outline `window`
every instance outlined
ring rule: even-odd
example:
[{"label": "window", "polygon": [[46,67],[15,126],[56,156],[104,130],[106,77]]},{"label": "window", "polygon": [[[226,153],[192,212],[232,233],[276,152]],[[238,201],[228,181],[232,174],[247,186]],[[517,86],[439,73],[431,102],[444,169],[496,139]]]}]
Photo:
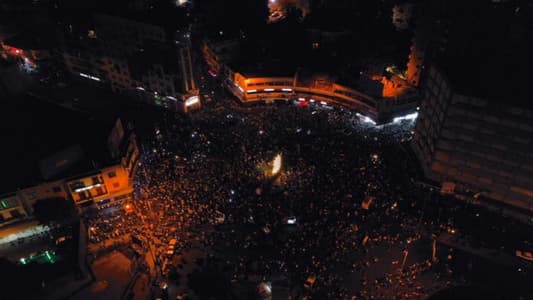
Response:
[{"label": "window", "polygon": [[103,182],[102,178],[99,176],[93,176],[92,179],[93,185],[102,184]]},{"label": "window", "polygon": [[54,186],[52,189],[54,193],[58,193],[61,192],[61,187],[59,186]]},{"label": "window", "polygon": [[109,178],[117,177],[116,176],[116,172],[114,171],[112,171],[108,173]]}]

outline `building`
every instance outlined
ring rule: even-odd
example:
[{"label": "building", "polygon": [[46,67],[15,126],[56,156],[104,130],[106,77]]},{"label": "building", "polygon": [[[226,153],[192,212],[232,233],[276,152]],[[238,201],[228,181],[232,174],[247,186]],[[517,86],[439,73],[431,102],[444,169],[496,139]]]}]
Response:
[{"label": "building", "polygon": [[[518,14],[519,10],[510,3],[497,4],[485,9],[476,7],[468,14],[464,14],[466,20],[450,20],[446,47],[441,47],[420,77],[422,89],[420,111],[415,130],[412,147],[427,177],[442,184],[448,191],[473,197],[482,203],[531,215],[533,211],[533,126],[533,109],[527,78],[523,76],[533,67],[533,60],[529,57],[532,50],[531,27],[527,25],[527,15]],[[490,17],[490,22],[480,20]],[[465,26],[472,23],[479,26]]]},{"label": "building", "polygon": [[[321,14],[320,10],[309,14],[310,22],[301,25],[289,14],[287,21],[267,25],[260,35],[241,31],[220,33],[209,37],[202,43],[202,53],[211,75],[219,77],[229,91],[244,104],[261,102],[286,101],[298,100],[343,106],[364,115],[375,123],[388,123],[398,117],[415,112],[418,105],[418,101],[416,88],[407,82],[403,72],[397,68],[386,68],[395,64],[388,47],[371,43],[362,43],[360,49],[355,49],[353,40],[359,38],[351,29],[339,24],[323,24],[312,17],[314,13]],[[343,9],[331,8],[335,13]],[[379,47],[379,52],[377,49],[367,50],[367,48]],[[397,34],[393,29],[388,35]]]},{"label": "building", "polygon": [[[33,214],[33,206],[39,199],[63,198],[73,202],[81,214],[89,208],[104,209],[112,207],[121,207],[123,203],[133,198],[133,181],[135,174],[135,170],[140,153],[134,132],[131,127],[124,127],[121,120],[117,119],[107,139],[107,150],[105,142],[96,146],[106,150],[102,153],[109,153],[105,159],[98,158],[100,162],[96,163],[97,155],[89,159],[79,145],[67,148],[41,160],[40,167],[42,180],[38,183],[4,195],[0,195],[0,227],[13,223],[31,219]],[[95,154],[89,150],[88,154]]]},{"label": "building", "polygon": [[128,171],[120,164],[111,166],[89,173],[79,175],[65,180],[65,185],[69,196],[81,210],[87,207],[95,206],[99,209],[120,205],[127,201],[132,199],[133,195],[133,185]]},{"label": "building", "polygon": [[489,198],[526,211],[533,212],[533,138],[533,109],[493,102],[488,98],[471,96],[457,90],[446,74],[436,67],[431,67],[424,90],[424,94],[412,144],[426,176],[438,182],[452,182],[457,186],[457,190],[471,190]]},{"label": "building", "polygon": [[23,203],[15,193],[3,195],[0,196],[0,227],[28,218],[28,214],[25,207],[24,207]]},{"label": "building", "polygon": [[150,18],[133,12],[122,15],[99,13],[94,13],[90,19],[90,25],[82,24],[69,25],[61,31],[61,51],[66,70],[72,75],[86,82],[106,87],[116,93],[173,110],[187,111],[201,106],[193,70],[190,38],[190,34],[187,27],[182,24],[170,27],[152,22],[155,18]]},{"label": "building", "polygon": [[396,117],[405,115],[415,111],[418,104],[416,91],[405,85],[401,94],[395,94],[388,97],[384,96],[385,87],[382,83],[381,75],[377,80],[369,79],[373,86],[380,86],[375,94],[371,94],[360,91],[349,84],[341,84],[332,76],[310,70],[304,70],[279,59],[273,60],[266,63],[261,62],[257,63],[243,62],[232,60],[237,52],[239,57],[247,56],[235,40],[225,42],[204,42],[203,47],[204,58],[213,75],[220,76],[226,85],[227,89],[244,104],[263,102],[298,100],[338,105],[357,111],[376,123],[384,123],[392,121]]}]

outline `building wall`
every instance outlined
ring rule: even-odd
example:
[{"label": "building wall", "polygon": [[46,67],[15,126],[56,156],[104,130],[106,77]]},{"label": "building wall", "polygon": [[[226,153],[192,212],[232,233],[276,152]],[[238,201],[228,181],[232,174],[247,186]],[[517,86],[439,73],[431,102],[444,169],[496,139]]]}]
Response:
[{"label": "building wall", "polygon": [[305,82],[297,82],[296,77],[247,77],[238,72],[229,71],[230,81],[228,85],[229,90],[244,103],[263,101],[271,101],[277,99],[295,100],[300,98],[304,98],[308,100],[323,101],[327,103],[339,105],[355,110],[371,118],[377,122],[383,122],[392,121],[393,117],[399,115],[415,111],[418,103],[418,99],[416,95],[395,99],[376,99],[351,88],[338,84],[332,82],[328,84],[319,84],[315,81]]},{"label": "building wall", "polygon": [[75,204],[81,208],[91,206],[95,204],[98,206],[111,204],[117,202],[121,202],[122,200],[131,198],[133,191],[133,185],[130,179],[128,171],[122,165],[114,165],[100,170],[96,172],[68,180],[66,183],[70,195]]},{"label": "building wall", "polygon": [[28,214],[31,215],[33,214],[33,206],[39,199],[57,198],[55,197],[68,199],[70,195],[63,181],[55,181],[53,182],[49,182],[38,185],[20,190],[17,194],[23,203]]},{"label": "building wall", "polygon": [[507,106],[503,103],[496,103],[481,99],[453,93],[449,81],[433,66],[429,73],[428,81],[424,88],[424,96],[413,140],[413,148],[427,176],[440,182],[449,181],[455,182],[468,189],[481,192],[488,197],[525,210],[533,211],[533,150],[533,111]]},{"label": "building wall", "polygon": [[0,196],[0,227],[25,219],[28,215],[20,198],[15,194]]},{"label": "building wall", "polygon": [[173,110],[184,110],[184,103],[190,96],[198,95],[192,64],[190,43],[179,42],[180,46],[175,48],[175,61],[168,63],[176,63],[180,66],[178,71],[169,71],[161,64],[151,64],[143,74],[133,77],[127,58],[139,51],[143,51],[148,44],[156,44],[168,48],[167,41],[174,37],[167,37],[164,28],[118,17],[100,14],[95,14],[94,19],[94,29],[90,29],[87,35],[81,35],[65,33],[63,56],[66,69],[75,76],[89,83],[108,86],[114,93],[121,94]]}]

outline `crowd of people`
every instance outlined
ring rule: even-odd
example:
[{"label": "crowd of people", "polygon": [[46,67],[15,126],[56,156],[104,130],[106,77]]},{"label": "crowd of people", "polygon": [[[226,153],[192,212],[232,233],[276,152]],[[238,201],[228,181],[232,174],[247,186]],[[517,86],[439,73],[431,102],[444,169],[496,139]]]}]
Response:
[{"label": "crowd of people", "polygon": [[[348,111],[321,107],[309,109],[287,106],[273,106],[238,110],[222,110],[195,114],[188,120],[166,120],[153,130],[155,137],[150,146],[146,147],[137,181],[141,199],[153,207],[141,207],[142,211],[157,211],[167,221],[177,227],[171,236],[178,239],[180,245],[190,240],[187,236],[180,236],[203,224],[209,224],[214,229],[201,237],[201,242],[210,249],[208,264],[214,264],[237,284],[257,277],[263,280],[282,279],[290,293],[322,295],[328,298],[344,298],[363,293],[368,287],[360,282],[348,289],[343,283],[343,273],[362,279],[373,264],[359,264],[356,271],[345,266],[351,266],[380,242],[386,240],[390,251],[404,247],[409,239],[415,239],[407,224],[416,224],[414,217],[409,218],[399,210],[404,203],[408,190],[403,186],[413,174],[406,161],[397,158],[405,155],[401,142],[407,142],[412,133],[412,121],[376,128],[354,113]],[[267,171],[277,153],[282,155],[282,171],[275,176],[270,176]],[[309,277],[317,278],[313,288],[303,289],[303,282]],[[360,206],[365,199],[372,199],[369,210]],[[401,166],[403,174],[396,176],[391,168]],[[365,238],[371,240],[362,244]],[[387,271],[398,268],[389,267]]]},{"label": "crowd of people", "polygon": [[[305,108],[285,104],[262,107],[234,109],[221,108],[204,110],[185,118],[166,118],[154,128],[153,138],[143,143],[143,153],[135,181],[137,196],[134,202],[135,212],[114,217],[109,222],[116,220],[104,237],[117,237],[127,233],[141,236],[154,246],[154,256],[162,274],[175,262],[172,258],[200,242],[207,255],[206,265],[219,271],[235,286],[268,281],[274,282],[273,289],[284,290],[290,295],[310,296],[317,299],[342,299],[395,297],[399,299],[423,298],[429,293],[453,283],[451,273],[435,267],[437,259],[431,256],[428,234],[437,233],[443,225],[456,226],[448,216],[455,208],[439,212],[440,220],[424,214],[428,202],[440,197],[435,190],[416,184],[417,173],[405,147],[413,135],[413,121],[408,120],[386,126],[375,126],[354,112],[318,105]],[[273,158],[279,154],[283,159],[279,174],[270,174]],[[175,250],[169,256],[167,244],[172,238],[177,240]],[[312,277],[313,284],[303,284]]]}]

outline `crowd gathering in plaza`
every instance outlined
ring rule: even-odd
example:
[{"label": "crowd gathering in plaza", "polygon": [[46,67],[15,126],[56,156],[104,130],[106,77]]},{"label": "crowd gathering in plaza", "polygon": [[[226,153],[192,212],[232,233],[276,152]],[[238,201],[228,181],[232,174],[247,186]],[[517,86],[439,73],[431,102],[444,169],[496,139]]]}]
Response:
[{"label": "crowd gathering in plaza", "polygon": [[[423,218],[425,202],[436,197],[436,192],[416,185],[416,172],[406,149],[412,134],[413,122],[409,120],[390,125],[376,127],[357,114],[338,108],[320,106],[304,108],[288,105],[235,109],[220,108],[194,114],[188,119],[165,119],[155,127],[153,138],[145,143],[135,182],[137,194],[133,212],[117,214],[89,225],[99,228],[91,241],[96,243],[107,238],[117,238],[129,234],[140,236],[154,246],[151,250],[161,273],[172,264],[172,257],[199,243],[206,252],[205,265],[217,270],[234,285],[264,282],[271,282],[272,290],[284,289],[292,296],[309,296],[315,299],[411,299],[422,298],[455,282],[447,263],[438,264],[431,254],[430,241],[423,239],[450,220],[444,217],[440,221]],[[279,153],[282,158],[281,172],[271,174],[272,161]],[[167,246],[171,239],[177,239],[175,249],[169,256]]]}]

